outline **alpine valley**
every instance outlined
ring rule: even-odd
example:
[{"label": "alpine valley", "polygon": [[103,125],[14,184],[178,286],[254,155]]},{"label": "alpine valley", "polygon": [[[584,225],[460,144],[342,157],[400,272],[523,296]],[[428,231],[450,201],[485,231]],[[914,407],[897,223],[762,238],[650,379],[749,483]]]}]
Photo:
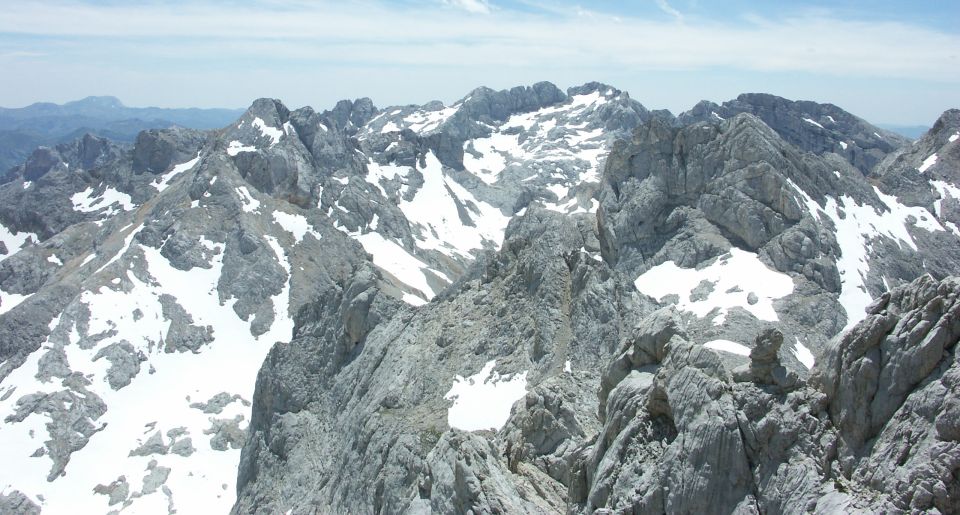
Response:
[{"label": "alpine valley", "polygon": [[368,99],[342,101],[329,111],[290,110],[277,100],[260,99],[222,130],[153,129],[140,132],[131,146],[92,135],[38,150],[4,176],[0,197],[0,513],[711,513],[960,512],[960,110],[947,111],[915,142],[881,129],[835,106],[749,93],[721,105],[703,102],[681,115],[649,110],[617,88],[594,82],[565,91],[540,83],[504,91],[478,88],[456,103],[378,108]]}]

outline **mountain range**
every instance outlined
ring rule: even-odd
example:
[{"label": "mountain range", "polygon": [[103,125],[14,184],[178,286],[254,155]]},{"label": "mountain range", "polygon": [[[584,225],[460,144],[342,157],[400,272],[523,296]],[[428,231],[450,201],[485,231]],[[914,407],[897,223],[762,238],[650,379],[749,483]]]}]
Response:
[{"label": "mountain range", "polygon": [[916,142],[875,126],[835,106],[748,93],[722,104],[702,102],[683,114],[650,110],[615,87],[593,82],[563,91],[548,82],[499,91],[479,87],[456,102],[378,108],[369,99],[345,100],[322,112],[261,98],[223,128],[200,130],[178,127],[141,131],[130,146],[92,135],[33,151],[0,185],[0,423],[0,512],[460,513],[758,513],[960,511],[960,370],[956,358],[960,324],[960,110],[948,110]]},{"label": "mountain range", "polygon": [[60,105],[51,103],[37,103],[21,108],[0,108],[0,178],[11,168],[22,163],[36,147],[41,145],[54,146],[61,143],[68,143],[87,133],[107,138],[117,142],[131,143],[142,130],[178,126],[197,129],[211,129],[223,127],[241,114],[244,110],[226,109],[196,109],[132,108],[124,105],[114,96],[89,97]]}]

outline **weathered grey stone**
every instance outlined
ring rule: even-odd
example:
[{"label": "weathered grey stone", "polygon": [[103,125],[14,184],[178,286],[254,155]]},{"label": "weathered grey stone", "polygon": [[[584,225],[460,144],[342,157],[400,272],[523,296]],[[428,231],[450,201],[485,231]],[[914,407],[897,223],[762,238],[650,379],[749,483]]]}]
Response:
[{"label": "weathered grey stone", "polygon": [[135,449],[130,451],[129,456],[147,456],[157,454],[167,454],[168,450],[168,446],[164,443],[160,431],[156,431],[142,445]]},{"label": "weathered grey stone", "polygon": [[40,507],[21,492],[15,490],[10,492],[0,493],[0,511],[14,515],[39,515],[41,512]]},{"label": "weathered grey stone", "polygon": [[141,351],[137,351],[132,345],[125,341],[118,343],[114,343],[100,349],[94,356],[93,361],[103,358],[111,362],[107,374],[107,378],[112,389],[118,390],[130,384],[133,379],[140,371],[140,363],[147,360]]},{"label": "weathered grey stone", "polygon": [[[149,372],[164,375],[167,360],[201,361],[210,374],[227,372],[207,358],[248,349],[292,315],[295,327],[273,346],[257,377],[248,430],[233,392],[184,402],[211,417],[204,437],[181,421],[158,419],[139,438],[150,435],[133,455],[196,460],[195,437],[224,452],[242,447],[236,513],[333,512],[558,512],[581,513],[912,511],[953,510],[958,433],[955,290],[960,248],[948,222],[960,224],[960,204],[939,181],[956,186],[958,116],[949,111],[918,144],[896,150],[897,140],[835,107],[748,94],[723,106],[702,104],[676,121],[668,112],[650,112],[616,88],[594,82],[567,91],[544,83],[498,92],[481,87],[450,109],[438,102],[378,110],[369,99],[339,102],[331,111],[289,110],[275,99],[259,99],[235,124],[207,133],[156,131],[142,134],[132,149],[89,137],[42,152],[0,185],[0,224],[38,236],[0,256],[0,291],[31,296],[0,316],[0,378],[37,379],[43,386],[0,384],[1,399],[16,406],[4,421],[15,429],[30,416],[49,419],[28,455],[53,461],[48,480],[63,481],[72,456],[102,429],[107,406],[96,393],[156,376],[138,375],[140,363],[149,357]],[[668,260],[693,273],[726,260],[734,248],[754,253],[763,265],[790,277],[794,292],[773,302],[776,318],[763,320],[740,306],[698,317],[682,307],[721,294],[712,280],[701,280],[692,291],[651,300],[632,284],[639,275]],[[837,267],[845,251],[833,222],[816,209],[850,200],[881,215],[894,207],[884,194],[932,212],[906,224],[907,237],[870,236],[865,243],[864,291],[876,299],[865,321],[833,340],[852,316],[838,301],[852,279]],[[466,432],[450,427],[448,392],[456,377],[472,376],[492,361],[499,377],[525,378],[528,386],[499,430]],[[407,217],[409,204],[440,177],[457,222],[468,229],[484,226],[481,202],[511,219],[502,243],[495,234],[467,252],[452,249],[430,228]],[[195,292],[233,310],[241,331],[229,330],[165,291],[167,262],[175,275],[220,273],[215,287]],[[174,504],[176,482],[158,460],[148,467],[142,491],[129,493],[110,476],[95,479],[113,503],[135,511],[145,495],[166,496],[169,511],[192,508]],[[160,324],[156,337],[118,334],[122,324],[97,328],[91,301],[99,294],[136,296],[137,306],[120,307],[137,324]],[[379,266],[392,255],[365,253],[381,237],[415,258],[427,286],[413,286]],[[515,138],[523,152],[504,154],[505,169],[485,175],[463,166],[486,152],[477,138]],[[95,198],[109,190],[130,195],[130,201],[80,210],[73,198]],[[751,347],[749,358],[700,345],[719,338]],[[752,308],[767,302],[758,288],[725,287]],[[90,375],[82,360],[86,354],[111,362]],[[814,378],[801,359],[801,341],[815,354]],[[571,153],[565,143],[594,134],[582,154]],[[287,226],[282,212],[310,226],[305,234]],[[172,178],[164,174],[197,156],[194,167]],[[443,119],[415,130],[406,119]],[[417,308],[404,304],[414,297],[431,301]],[[884,294],[928,272],[931,277]],[[938,163],[918,171],[934,152]]]},{"label": "weathered grey stone", "polygon": [[112,506],[126,501],[130,494],[130,487],[125,476],[120,476],[118,479],[108,485],[97,485],[94,489],[94,493],[109,496],[108,506]]},{"label": "weathered grey stone", "polygon": [[210,419],[211,423],[210,428],[204,430],[204,434],[213,435],[210,439],[210,447],[215,450],[220,451],[225,451],[231,448],[238,449],[242,446],[246,438],[246,432],[240,429],[239,424],[244,419],[244,415],[238,415],[231,419]]}]

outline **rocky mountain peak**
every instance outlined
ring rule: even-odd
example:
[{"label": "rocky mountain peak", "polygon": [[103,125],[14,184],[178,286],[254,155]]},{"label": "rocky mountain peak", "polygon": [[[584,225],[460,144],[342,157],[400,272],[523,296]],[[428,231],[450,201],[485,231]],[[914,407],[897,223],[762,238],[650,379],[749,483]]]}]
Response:
[{"label": "rocky mountain peak", "polygon": [[259,118],[270,123],[272,126],[280,126],[289,119],[290,111],[279,99],[261,98],[254,101],[241,118],[241,120]]},{"label": "rocky mountain peak", "polygon": [[79,100],[66,103],[64,106],[79,108],[116,109],[125,108],[125,106],[119,99],[113,96],[89,96]]},{"label": "rocky mountain peak", "polygon": [[138,135],[133,147],[133,155],[132,164],[134,173],[145,173],[158,174],[168,171],[173,165],[187,161],[198,153],[207,139],[207,135],[200,131],[176,127],[163,130],[154,129],[143,131]]},{"label": "rocky mountain peak", "polygon": [[497,91],[484,87],[475,89],[461,101],[462,105],[460,109],[464,117],[476,120],[487,119],[500,122],[507,120],[511,115],[533,111],[562,102],[567,98],[561,90],[551,83],[547,82],[540,82],[530,86],[519,86],[506,90]]},{"label": "rocky mountain peak", "polygon": [[[615,88],[594,82],[563,92],[550,83],[495,91],[481,87],[456,103],[377,107],[368,99],[341,101],[329,110],[288,109],[276,99],[261,99],[225,128],[205,132],[177,129],[142,132],[130,148],[87,138],[37,152],[34,180],[24,165],[0,189],[0,436],[10,466],[0,478],[0,509],[102,512],[112,509],[259,512],[663,512],[945,509],[952,494],[947,465],[928,464],[931,451],[953,460],[952,380],[956,335],[956,270],[960,269],[952,135],[942,129],[910,146],[868,146],[869,125],[830,106],[748,95],[720,105],[703,103],[681,116],[651,112]],[[865,154],[884,158],[867,178]]]},{"label": "rocky mountain peak", "polygon": [[955,133],[960,132],[960,109],[950,109],[942,113],[932,127],[930,132],[938,135],[944,135],[949,140]]},{"label": "rocky mountain peak", "polygon": [[579,86],[574,86],[567,89],[567,95],[569,96],[586,95],[597,92],[608,97],[617,97],[623,92],[618,89],[606,84],[593,81],[595,82],[589,82]]},{"label": "rocky mountain peak", "polygon": [[909,143],[906,138],[879,128],[831,104],[824,104],[808,101],[795,101],[769,94],[747,93],[720,105],[705,101],[699,103],[691,110],[678,116],[680,124],[688,124],[694,121],[707,121],[716,124],[739,113],[747,112],[755,115],[787,141],[803,150],[820,155],[834,153],[843,157],[864,174],[869,173],[886,154]]},{"label": "rocky mountain peak", "polygon": [[362,98],[353,101],[345,100],[339,101],[333,109],[327,113],[330,119],[336,123],[336,127],[344,128],[353,127],[361,127],[378,114],[378,111],[370,98]]}]

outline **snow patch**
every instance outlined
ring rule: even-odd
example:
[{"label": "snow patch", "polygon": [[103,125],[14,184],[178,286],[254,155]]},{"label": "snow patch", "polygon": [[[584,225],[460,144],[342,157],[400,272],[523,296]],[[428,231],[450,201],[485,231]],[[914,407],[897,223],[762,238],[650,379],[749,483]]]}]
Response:
[{"label": "snow patch", "polygon": [[257,117],[252,121],[252,126],[259,129],[262,136],[270,138],[272,142],[270,146],[276,145],[284,134],[284,132],[280,129],[267,125],[261,118]]},{"label": "snow patch", "polygon": [[751,349],[739,343],[722,339],[717,339],[704,343],[702,346],[715,350],[749,357]]},{"label": "snow patch", "polygon": [[792,351],[794,355],[808,370],[813,368],[815,361],[815,357],[811,350],[807,347],[796,337],[796,343]]},{"label": "snow patch", "polygon": [[291,266],[286,256],[283,248],[275,237],[267,235],[263,236],[274,253],[278,262],[287,274],[287,279],[282,288],[280,293],[271,297],[274,310],[274,321],[267,334],[271,341],[288,341],[292,338],[294,326],[293,320],[289,313],[289,298],[292,276]]},{"label": "snow patch", "polygon": [[120,211],[129,211],[135,209],[135,207],[130,196],[111,187],[107,187],[102,194],[95,196],[94,189],[88,187],[86,190],[73,194],[71,198],[74,210],[80,212],[96,212],[106,209],[105,216],[109,217]]},{"label": "snow patch", "polygon": [[321,235],[316,231],[303,215],[286,213],[281,211],[274,211],[272,214],[274,220],[278,224],[287,232],[291,233],[294,237],[297,243],[301,243],[306,234],[312,234],[317,240],[321,240]]},{"label": "snow patch", "polygon": [[493,370],[496,365],[496,359],[487,362],[479,372],[469,377],[456,376],[450,389],[443,398],[455,401],[449,409],[447,419],[450,427],[466,431],[473,431],[489,429],[498,430],[502,428],[509,417],[512,405],[526,395],[527,371],[509,376],[502,376]]},{"label": "snow patch", "polygon": [[[94,434],[84,448],[72,454],[65,475],[49,483],[45,480],[50,468],[49,457],[30,458],[30,454],[47,440],[46,415],[30,415],[21,423],[0,424],[0,489],[18,488],[36,501],[42,495],[42,509],[52,513],[103,513],[109,511],[107,496],[90,494],[97,484],[109,484],[123,474],[134,492],[139,491],[150,460],[171,470],[165,484],[180,511],[212,513],[229,511],[234,502],[233,484],[240,456],[239,450],[216,451],[211,448],[209,436],[204,434],[215,418],[249,417],[249,409],[236,401],[215,417],[190,406],[191,402],[205,401],[222,391],[252,399],[254,378],[273,342],[289,339],[292,325],[285,303],[276,308],[279,315],[269,332],[256,339],[250,336],[250,324],[240,319],[232,309],[233,301],[222,302],[217,288],[222,267],[224,244],[201,239],[201,244],[213,252],[209,268],[195,267],[186,272],[175,268],[155,248],[139,247],[146,268],[139,272],[127,271],[115,285],[84,292],[71,308],[89,310],[89,325],[82,327],[56,319],[50,323],[51,331],[62,336],[48,340],[3,382],[18,385],[18,393],[55,393],[65,391],[60,380],[43,383],[35,378],[46,348],[63,345],[70,368],[85,375],[90,382],[88,388],[109,406],[103,417],[88,421],[103,430]],[[172,296],[193,319],[194,326],[211,328],[215,339],[196,353],[166,352],[163,343],[170,326],[158,298],[164,294]],[[130,384],[116,391],[106,383],[107,359],[93,359],[98,351],[124,339],[146,360]],[[195,451],[189,458],[174,454],[129,456],[156,428],[169,443],[168,430],[184,427]],[[141,497],[131,497],[130,511],[165,512],[169,498],[160,489]],[[15,409],[19,394],[0,400],[0,415],[6,416]],[[247,420],[241,420],[239,430],[246,430]],[[209,373],[213,367],[228,374]],[[83,339],[87,348],[78,346]]]},{"label": "snow patch", "polygon": [[159,177],[153,184],[159,193],[164,191],[168,186],[172,179],[182,173],[190,170],[200,161],[200,154],[198,151],[197,157],[189,161],[177,165],[172,168],[171,171]]},{"label": "snow patch", "polygon": [[[673,261],[668,261],[652,268],[637,278],[634,283],[638,291],[661,301],[668,295],[679,296],[677,307],[703,318],[718,310],[713,321],[715,325],[723,324],[728,310],[734,307],[741,307],[760,320],[779,321],[772,302],[793,292],[794,287],[793,280],[787,275],[768,268],[755,254],[736,248],[731,248],[730,252],[721,257],[705,268],[699,269],[678,267]],[[702,293],[698,300],[693,300],[694,290],[704,282],[710,284],[711,291]],[[750,304],[751,292],[756,298],[754,303]]]},{"label": "snow patch", "polygon": [[498,132],[486,138],[481,138],[465,142],[463,159],[464,169],[476,176],[489,185],[499,181],[499,176],[507,166],[507,157],[521,157],[523,153],[519,145],[519,134],[502,134]]},{"label": "snow patch", "polygon": [[241,207],[245,212],[252,213],[258,210],[260,206],[260,202],[251,195],[248,189],[244,186],[240,186],[236,189],[242,205]]},{"label": "snow patch", "polygon": [[[423,184],[411,201],[401,200],[399,206],[412,226],[420,228],[417,244],[420,248],[436,250],[450,256],[459,255],[471,259],[473,250],[483,248],[485,242],[497,248],[501,245],[506,226],[510,219],[497,208],[475,198],[471,193],[445,173],[440,162],[431,150],[424,158],[425,166],[417,168],[423,176]],[[464,223],[458,204],[470,219],[470,223]]]},{"label": "snow patch", "polygon": [[949,198],[960,200],[960,188],[954,185],[944,181],[930,181],[930,183],[940,195],[941,197],[934,202],[934,210],[937,217],[942,217],[942,205],[943,201]]},{"label": "snow patch", "polygon": [[9,311],[31,296],[32,294],[25,295],[5,292],[0,288],[0,315],[1,315]]},{"label": "snow patch", "polygon": [[923,173],[937,162],[938,157],[937,154],[933,154],[925,159],[921,165],[918,169],[919,172]]},{"label": "snow patch", "polygon": [[887,209],[877,209],[870,205],[861,205],[849,196],[842,196],[839,203],[832,197],[827,197],[825,204],[822,208],[795,184],[790,182],[803,199],[809,212],[818,222],[822,213],[832,220],[836,229],[835,234],[841,253],[837,260],[837,266],[841,277],[842,289],[838,300],[846,312],[848,321],[845,329],[852,327],[866,316],[865,309],[873,300],[865,285],[865,278],[869,268],[868,260],[871,240],[883,236],[889,237],[901,245],[905,244],[914,250],[918,249],[908,230],[908,224],[932,232],[946,230],[926,208],[904,206],[894,196],[884,194],[874,186],[874,192]]},{"label": "snow patch", "polygon": [[425,263],[414,256],[397,243],[376,232],[371,232],[366,234],[352,235],[363,247],[365,251],[373,256],[373,264],[377,266],[414,290],[415,294],[411,296],[420,300],[415,300],[405,295],[403,300],[414,305],[418,305],[430,300],[437,294],[429,284],[425,271],[429,271],[448,283],[453,282],[445,274],[432,269]]},{"label": "snow patch", "polygon": [[818,127],[822,129],[824,128],[821,124],[809,118],[803,118],[803,121]]},{"label": "snow patch", "polygon": [[0,254],[0,262],[20,251],[29,241],[35,243],[39,241],[38,237],[35,233],[21,232],[12,232],[4,225],[0,223],[0,240],[6,248],[6,254]]},{"label": "snow patch", "polygon": [[[407,174],[412,170],[410,167],[394,165],[394,164],[381,165],[369,158],[367,165],[367,173],[365,177],[365,181],[376,187],[386,199],[387,193],[380,182],[386,180],[391,180],[397,177],[406,178]],[[406,190],[405,185],[399,189],[402,196]]]},{"label": "snow patch", "polygon": [[227,154],[232,157],[237,155],[242,152],[255,152],[257,149],[253,146],[245,145],[238,141],[234,140],[229,143],[227,150]]},{"label": "snow patch", "polygon": [[462,104],[458,104],[435,111],[417,111],[406,117],[402,120],[408,125],[409,130],[419,133],[424,133],[434,130],[457,112]]}]

